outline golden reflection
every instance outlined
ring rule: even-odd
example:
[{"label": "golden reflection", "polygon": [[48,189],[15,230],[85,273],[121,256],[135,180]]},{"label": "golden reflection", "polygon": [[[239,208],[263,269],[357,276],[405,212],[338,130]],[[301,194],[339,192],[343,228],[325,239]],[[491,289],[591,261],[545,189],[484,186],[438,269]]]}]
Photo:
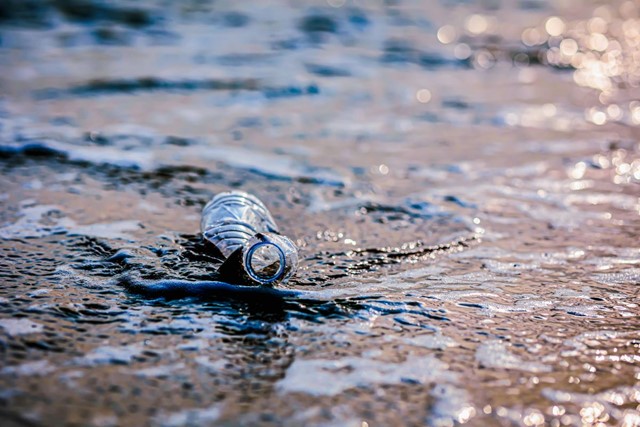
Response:
[{"label": "golden reflection", "polygon": [[609,44],[609,42],[606,36],[600,33],[593,33],[589,38],[589,43],[590,48],[596,51],[602,52],[606,50]]},{"label": "golden reflection", "polygon": [[[549,16],[536,26],[524,29],[520,35],[523,46],[535,49],[512,53],[511,59],[514,66],[521,69],[518,78],[524,84],[532,83],[535,79],[535,73],[530,65],[538,60],[555,67],[573,69],[573,81],[579,86],[596,90],[601,107],[585,110],[586,121],[599,127],[611,122],[640,125],[640,106],[631,101],[628,105],[612,102],[620,88],[640,87],[640,19],[636,18],[638,11],[637,2],[629,1],[616,8],[606,3],[594,9],[592,16],[582,20],[570,21],[557,16]],[[500,58],[493,50],[486,48],[482,40],[497,27],[497,17],[489,15],[473,14],[466,17],[462,29],[448,23],[437,30],[436,37],[441,44],[452,44],[454,56],[460,60],[470,60],[475,69],[490,69]],[[504,121],[509,125],[523,125],[531,119],[508,113]],[[572,125],[571,121],[553,119],[557,129],[569,129]],[[415,97],[422,103],[430,102],[430,92],[417,92]]]},{"label": "golden reflection", "polygon": [[[624,3],[617,9],[605,4],[596,8],[590,18],[582,21],[566,21],[557,16],[549,16],[539,26],[525,29],[521,35],[521,42],[528,47],[540,47],[541,51],[536,54],[538,58],[552,66],[574,68],[573,79],[577,85],[600,91],[599,100],[605,105],[609,104],[614,94],[621,87],[640,87],[640,19],[628,17],[637,13],[638,6],[632,1]],[[474,41],[465,40],[465,43],[458,43],[453,50],[456,58],[463,60],[473,57],[473,67],[484,69],[491,68],[497,59],[491,51],[480,47],[477,52],[473,52]],[[631,106],[629,115],[624,113],[624,106],[617,105],[602,111],[593,111],[589,113],[588,120],[597,125],[605,124],[610,119],[617,121],[629,120],[634,124],[640,124],[640,108],[636,109]],[[467,17],[464,24],[464,29],[471,37],[480,36],[490,31],[496,20],[493,16],[474,14]],[[437,32],[439,43],[450,44],[458,40],[458,32],[454,26],[448,24],[441,27]],[[512,58],[514,65],[525,69],[531,62],[532,52],[515,52]]]},{"label": "golden reflection", "polygon": [[565,28],[565,24],[563,20],[557,16],[549,17],[545,23],[545,29],[547,33],[551,36],[560,36],[563,32]]},{"label": "golden reflection", "polygon": [[542,43],[546,42],[546,37],[542,33],[542,32],[535,28],[530,28],[523,31],[522,36],[522,42],[527,46],[531,47],[542,44]]},{"label": "golden reflection", "polygon": [[584,176],[586,169],[586,164],[583,162],[579,162],[574,165],[574,166],[569,172],[569,177],[573,179],[580,179]]},{"label": "golden reflection", "polygon": [[640,412],[632,410],[627,410],[624,414],[622,422],[621,427],[640,427]]},{"label": "golden reflection", "polygon": [[462,408],[458,413],[457,416],[457,421],[462,424],[466,423],[467,422],[476,415],[476,409],[471,406],[470,406]]},{"label": "golden reflection", "polygon": [[427,89],[421,89],[416,92],[416,99],[421,103],[427,103],[431,100],[432,96],[431,92]]},{"label": "golden reflection", "polygon": [[[563,68],[573,68],[573,80],[577,85],[599,91],[598,99],[607,108],[596,110],[592,109],[586,112],[586,120],[596,125],[603,125],[610,121],[616,121],[636,125],[640,125],[640,105],[635,101],[631,101],[628,105],[612,104],[611,101],[620,88],[640,87],[640,19],[633,17],[638,15],[638,2],[629,1],[616,8],[605,4],[595,9],[591,17],[582,21],[565,21],[557,16],[549,16],[539,26],[525,29],[521,35],[521,42],[528,47],[540,47],[543,61],[552,66]],[[516,64],[522,64],[521,59]]]},{"label": "golden reflection", "polygon": [[588,110],[587,115],[587,119],[593,123],[597,125],[602,125],[606,123],[607,121],[607,117],[606,113],[596,108],[592,108]]},{"label": "golden reflection", "polygon": [[593,402],[585,405],[580,411],[581,420],[583,424],[589,425],[593,425],[597,423],[606,423],[610,418],[609,414],[605,411],[605,407],[599,402]]},{"label": "golden reflection", "polygon": [[597,165],[602,169],[613,169],[614,174],[613,179],[614,183],[619,184],[628,184],[634,182],[640,182],[640,158],[632,158],[631,153],[624,149],[617,149],[608,155],[600,154],[593,156],[593,163]]},{"label": "golden reflection", "polygon": [[470,33],[475,34],[481,34],[487,31],[489,27],[489,21],[484,15],[475,14],[468,17],[465,23],[465,27]]},{"label": "golden reflection", "polygon": [[523,422],[526,426],[540,426],[544,425],[545,421],[544,415],[541,413],[537,411],[533,411],[529,413],[524,417]]},{"label": "golden reflection", "polygon": [[640,107],[636,107],[631,110],[631,117],[633,124],[640,124]]},{"label": "golden reflection", "polygon": [[588,31],[592,33],[606,33],[608,28],[608,24],[606,20],[601,17],[597,16],[588,21],[587,26]]},{"label": "golden reflection", "polygon": [[449,44],[455,41],[457,36],[456,29],[451,25],[444,25],[438,30],[437,34],[437,38],[440,43],[445,44]]},{"label": "golden reflection", "polygon": [[[510,59],[517,70],[518,81],[524,85],[533,83],[537,80],[539,71],[530,65],[540,62],[553,67],[573,70],[571,77],[578,86],[595,90],[599,104],[585,109],[583,118],[559,109],[559,105],[550,104],[538,105],[504,113],[503,119],[506,126],[543,127],[561,131],[568,131],[589,124],[593,126],[604,126],[611,123],[636,126],[640,124],[640,100],[621,98],[619,92],[640,87],[640,1],[629,0],[615,5],[603,4],[595,8],[590,16],[575,20],[564,19],[559,16],[548,16],[540,21],[538,25],[523,30],[520,36],[524,49],[511,54]],[[459,60],[468,60],[475,69],[489,69],[505,57],[487,45],[488,35],[497,30],[499,25],[496,17],[484,14],[472,14],[465,17],[460,28],[448,23],[438,28],[436,36],[439,43],[452,46],[454,56]],[[611,170],[614,184],[640,183],[640,159],[629,158],[625,150],[614,150],[611,154],[594,156],[592,167]],[[573,181],[572,188],[582,188],[587,181],[581,182],[587,170],[585,162],[580,162],[566,172]],[[432,94],[427,88],[416,90],[415,97],[418,102],[425,104],[431,102]]]},{"label": "golden reflection", "polygon": [[607,107],[607,113],[611,119],[616,120],[618,120],[622,118],[622,109],[616,104],[612,104],[608,106]]},{"label": "golden reflection", "polygon": [[578,51],[578,44],[574,39],[568,38],[563,40],[562,40],[559,47],[562,54],[566,56],[571,56],[575,55]]}]

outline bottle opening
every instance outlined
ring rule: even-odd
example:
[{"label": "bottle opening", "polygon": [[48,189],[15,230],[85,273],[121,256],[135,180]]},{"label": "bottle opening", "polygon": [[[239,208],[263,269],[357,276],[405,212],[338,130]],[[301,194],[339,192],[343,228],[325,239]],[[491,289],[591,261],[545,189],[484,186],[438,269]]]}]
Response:
[{"label": "bottle opening", "polygon": [[269,283],[278,279],[283,273],[285,265],[285,258],[284,254],[280,248],[272,243],[262,242],[252,247],[247,255],[246,262],[246,266],[250,275],[255,279],[264,283]]}]

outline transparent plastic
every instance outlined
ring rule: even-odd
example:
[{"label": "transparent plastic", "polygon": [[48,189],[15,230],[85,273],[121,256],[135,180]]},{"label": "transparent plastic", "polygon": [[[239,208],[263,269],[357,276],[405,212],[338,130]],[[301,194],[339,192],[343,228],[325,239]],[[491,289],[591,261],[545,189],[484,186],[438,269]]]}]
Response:
[{"label": "transparent plastic", "polygon": [[271,285],[287,281],[296,270],[298,261],[297,248],[291,240],[279,234],[276,223],[266,207],[258,198],[245,192],[233,191],[218,194],[205,206],[202,213],[201,228],[204,237],[218,248],[226,260],[219,271],[230,280],[257,285]]}]

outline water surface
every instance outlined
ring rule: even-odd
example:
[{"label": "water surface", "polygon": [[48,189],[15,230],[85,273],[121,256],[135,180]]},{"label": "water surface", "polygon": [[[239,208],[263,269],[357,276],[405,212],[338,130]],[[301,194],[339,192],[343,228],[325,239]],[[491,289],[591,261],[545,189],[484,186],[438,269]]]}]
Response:
[{"label": "water surface", "polygon": [[[0,7],[0,276],[0,416],[3,425],[224,425],[325,426],[426,425],[431,426],[640,425],[640,220],[639,84],[640,6],[637,2],[562,1],[332,1],[324,2],[161,2],[12,2]],[[198,235],[201,208],[214,194],[231,188],[255,193],[269,206],[284,234],[296,239],[303,260],[294,280],[270,293],[235,288],[215,281],[219,260]]]}]

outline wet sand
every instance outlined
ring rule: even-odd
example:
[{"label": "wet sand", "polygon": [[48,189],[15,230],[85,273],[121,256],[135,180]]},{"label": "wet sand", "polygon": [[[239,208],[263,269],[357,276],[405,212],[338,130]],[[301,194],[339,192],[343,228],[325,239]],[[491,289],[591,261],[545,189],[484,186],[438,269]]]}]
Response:
[{"label": "wet sand", "polygon": [[[637,2],[421,1],[207,2],[11,2],[0,6],[0,407],[1,425],[214,425],[335,426],[420,425],[529,426],[640,425],[640,145],[638,141],[640,118],[640,6]],[[200,211],[213,195],[230,188],[254,193],[268,205],[284,234],[293,237],[300,249],[301,265],[293,281],[268,293],[216,283],[218,261],[199,236]]]}]

